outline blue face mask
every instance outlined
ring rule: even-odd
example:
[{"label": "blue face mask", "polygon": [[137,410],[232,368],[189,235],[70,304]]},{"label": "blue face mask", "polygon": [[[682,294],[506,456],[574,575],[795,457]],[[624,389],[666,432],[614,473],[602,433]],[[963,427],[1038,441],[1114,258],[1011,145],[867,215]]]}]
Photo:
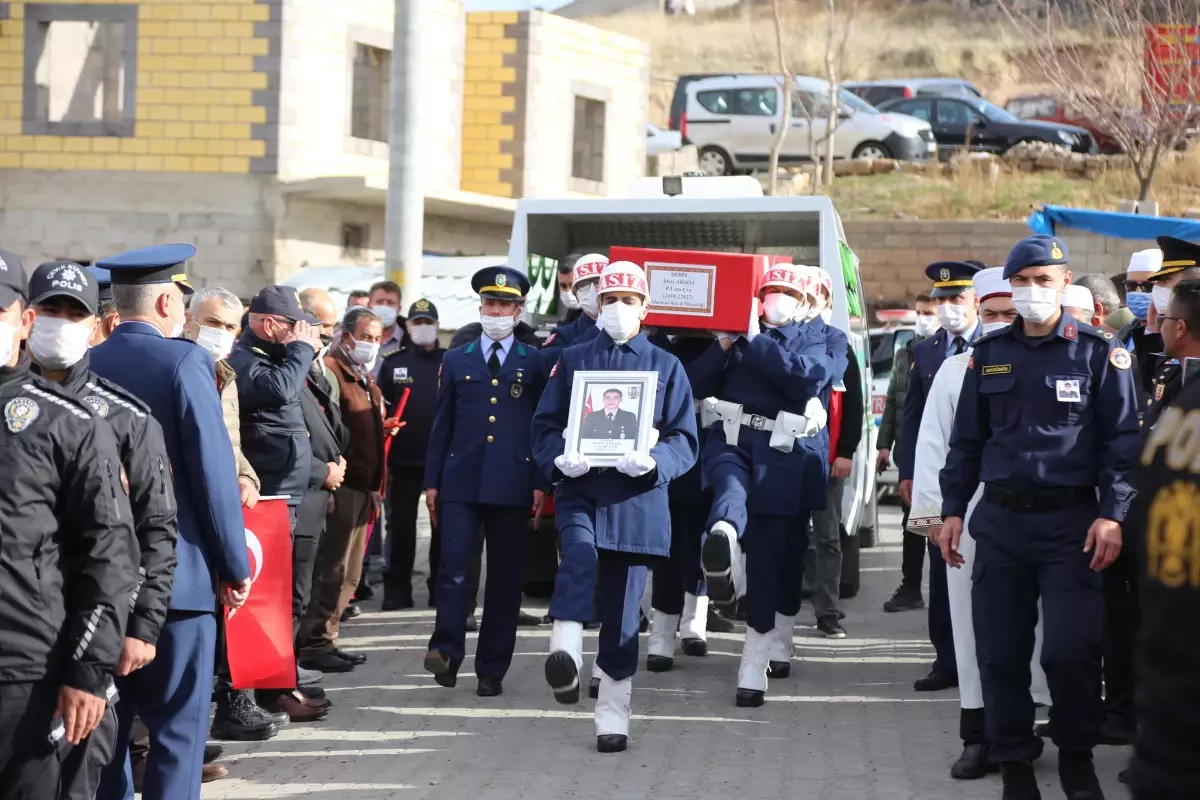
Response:
[{"label": "blue face mask", "polygon": [[1134,316],[1139,320],[1146,320],[1151,299],[1151,294],[1144,292],[1128,292],[1126,296],[1126,305]]}]

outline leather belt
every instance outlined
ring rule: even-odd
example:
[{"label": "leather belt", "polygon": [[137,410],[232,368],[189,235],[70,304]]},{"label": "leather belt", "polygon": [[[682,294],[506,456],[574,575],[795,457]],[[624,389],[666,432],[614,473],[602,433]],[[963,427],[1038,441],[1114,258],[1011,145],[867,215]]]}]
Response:
[{"label": "leather belt", "polygon": [[1011,511],[1039,513],[1053,511],[1087,503],[1093,503],[1098,499],[1095,487],[1073,487],[1069,486],[1032,489],[1015,489],[995,484],[986,484],[983,496],[989,503]]}]

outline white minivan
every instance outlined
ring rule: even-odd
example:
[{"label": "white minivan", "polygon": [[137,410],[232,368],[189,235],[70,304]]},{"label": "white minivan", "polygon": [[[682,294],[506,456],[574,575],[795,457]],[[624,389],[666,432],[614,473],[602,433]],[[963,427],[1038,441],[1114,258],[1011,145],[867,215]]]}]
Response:
[{"label": "white minivan", "polygon": [[[784,78],[770,75],[727,75],[690,82],[686,88],[686,103],[680,126],[684,142],[699,147],[701,169],[706,175],[719,176],[766,166],[781,120],[781,88]],[[929,122],[901,114],[881,112],[849,91],[839,90],[839,119],[833,133],[834,158],[893,158],[903,160],[919,160],[936,156],[937,148]],[[790,129],[780,153],[780,164],[807,162],[815,158],[810,149],[810,128],[816,139],[816,157],[825,153],[827,145],[828,117],[831,96],[827,80],[801,76],[795,78]]]}]

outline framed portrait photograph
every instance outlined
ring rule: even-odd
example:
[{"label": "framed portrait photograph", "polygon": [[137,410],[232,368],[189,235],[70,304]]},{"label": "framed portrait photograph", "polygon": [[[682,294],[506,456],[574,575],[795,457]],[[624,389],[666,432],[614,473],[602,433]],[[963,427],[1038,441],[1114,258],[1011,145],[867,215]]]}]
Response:
[{"label": "framed portrait photograph", "polygon": [[580,453],[591,467],[613,467],[627,453],[635,451],[648,455],[651,445],[651,431],[653,427],[658,375],[657,371],[632,372],[628,371],[577,371],[573,378],[570,414],[566,431],[567,451],[573,449]]}]

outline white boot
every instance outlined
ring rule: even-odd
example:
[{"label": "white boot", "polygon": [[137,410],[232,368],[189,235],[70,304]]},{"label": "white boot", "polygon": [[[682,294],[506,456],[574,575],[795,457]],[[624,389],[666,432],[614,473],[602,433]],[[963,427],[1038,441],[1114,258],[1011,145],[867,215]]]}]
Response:
[{"label": "white boot", "polygon": [[648,645],[647,668],[650,672],[664,672],[672,669],[677,637],[676,632],[680,619],[679,615],[671,615],[655,610],[653,612]]},{"label": "white boot", "polygon": [[682,643],[683,652],[687,655],[694,656],[703,656],[707,654],[706,633],[706,627],[708,612],[708,596],[699,597],[692,594],[685,594],[684,609],[680,620],[679,633]]},{"label": "white boot", "polygon": [[727,522],[722,520],[713,524],[704,543],[701,556],[702,566],[708,586],[708,592],[713,602],[719,605],[732,605],[745,591],[745,570],[736,530]]},{"label": "white boot", "polygon": [[769,635],[769,659],[768,676],[772,678],[787,678],[790,674],[790,663],[793,653],[793,643],[795,616],[788,616],[775,612],[775,627]]},{"label": "white boot", "polygon": [[597,660],[594,659],[591,670],[591,677],[589,685],[589,697],[592,699],[597,699],[601,680],[604,673],[598,665]]},{"label": "white boot", "polygon": [[599,693],[595,707],[594,716],[597,738],[597,751],[602,752],[619,752],[626,750],[631,712],[630,706],[632,686],[631,678],[616,682],[605,673],[601,673]]},{"label": "white boot", "polygon": [[579,677],[582,666],[582,646],[583,624],[575,621],[554,620],[550,640],[550,653],[545,664],[545,676],[558,702],[565,704],[577,703],[579,698]]},{"label": "white boot", "polygon": [[767,687],[767,672],[771,634],[763,634],[747,626],[741,659],[739,666],[736,705],[743,707],[753,707],[762,705]]}]

